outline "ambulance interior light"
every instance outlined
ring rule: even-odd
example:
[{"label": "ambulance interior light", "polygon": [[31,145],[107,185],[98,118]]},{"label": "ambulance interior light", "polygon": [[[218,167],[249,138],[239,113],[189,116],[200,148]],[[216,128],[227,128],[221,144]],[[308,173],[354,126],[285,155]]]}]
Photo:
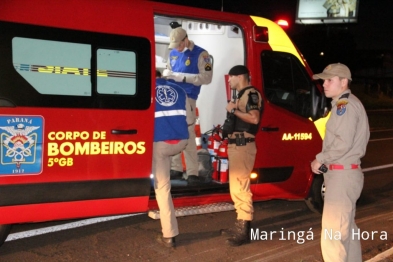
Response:
[{"label": "ambulance interior light", "polygon": [[254,26],[254,31],[253,29],[254,37],[254,41],[259,42],[268,42],[269,38],[268,32],[268,28],[266,27]]}]

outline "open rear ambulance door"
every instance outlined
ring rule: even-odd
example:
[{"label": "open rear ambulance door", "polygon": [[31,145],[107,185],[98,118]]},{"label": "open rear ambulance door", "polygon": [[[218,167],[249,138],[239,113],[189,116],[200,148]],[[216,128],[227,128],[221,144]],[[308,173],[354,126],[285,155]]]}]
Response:
[{"label": "open rear ambulance door", "polygon": [[[311,90],[313,84],[305,62],[285,32],[276,24],[264,18],[252,17],[256,25],[254,36],[261,36],[259,40],[254,37],[254,44],[255,68],[260,68],[262,83],[257,84],[263,86],[263,93],[265,98],[264,109],[259,131],[257,136],[258,150],[255,165],[259,176],[252,183],[254,199],[264,199],[267,194],[270,198],[304,199],[307,195],[312,177],[309,160],[313,160],[322,142],[321,137],[313,121],[310,120],[312,103]],[[257,34],[258,30],[266,32],[265,34]]]}]

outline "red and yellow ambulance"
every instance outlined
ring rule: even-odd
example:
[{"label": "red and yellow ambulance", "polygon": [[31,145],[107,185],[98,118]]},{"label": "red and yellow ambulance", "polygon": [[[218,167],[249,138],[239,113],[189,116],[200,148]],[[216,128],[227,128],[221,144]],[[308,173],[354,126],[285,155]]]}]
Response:
[{"label": "red and yellow ambulance", "polygon": [[[170,23],[177,22],[186,30],[189,38],[209,52],[213,62],[213,81],[203,87],[197,102],[202,133],[225,121],[226,115],[225,106],[227,102],[225,76],[231,67],[242,63],[250,69],[252,84],[260,90],[265,102],[264,111],[257,137],[257,154],[252,182],[253,197],[255,201],[274,199],[307,200],[318,206],[320,196],[315,196],[321,185],[321,181],[313,183],[314,177],[310,169],[310,162],[321,148],[323,129],[316,124],[325,113],[325,99],[320,86],[311,79],[312,72],[303,56],[279,26],[265,18],[145,1],[113,0],[109,1],[83,0],[54,1],[34,0],[2,1],[0,12],[0,244],[5,240],[11,224],[143,212],[157,209],[151,177],[152,147],[154,124],[154,106],[155,68],[164,69],[168,58]],[[179,181],[171,186],[176,207],[194,206],[226,202],[231,203],[228,184],[214,182],[196,187],[188,187]]]}]

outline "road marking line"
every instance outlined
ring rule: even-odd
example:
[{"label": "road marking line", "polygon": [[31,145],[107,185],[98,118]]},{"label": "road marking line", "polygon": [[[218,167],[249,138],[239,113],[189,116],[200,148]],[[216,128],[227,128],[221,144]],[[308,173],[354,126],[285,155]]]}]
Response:
[{"label": "road marking line", "polygon": [[375,109],[371,110],[366,110],[366,112],[388,112],[393,111],[393,109]]},{"label": "road marking line", "polygon": [[364,168],[363,167],[362,172],[366,172],[382,169],[389,168],[393,167],[393,164],[386,164],[388,165],[375,166],[377,167]]},{"label": "road marking line", "polygon": [[382,141],[388,140],[392,140],[393,138],[383,138],[379,139],[373,139],[369,140],[369,142]]},{"label": "road marking line", "polygon": [[393,248],[391,248],[379,254],[373,258],[370,259],[364,262],[375,262],[384,261],[384,259],[386,259],[393,255]]},{"label": "road marking line", "polygon": [[100,223],[123,218],[143,214],[141,213],[137,213],[139,214],[134,214],[115,216],[104,217],[87,219],[78,221],[76,222],[68,223],[56,226],[47,227],[38,229],[30,230],[17,233],[13,233],[9,235],[5,241],[11,241],[26,238],[44,234],[56,232],[69,229],[76,228],[92,224]]},{"label": "road marking line", "polygon": [[393,131],[393,129],[380,129],[376,130],[372,130],[369,132],[386,132]]}]

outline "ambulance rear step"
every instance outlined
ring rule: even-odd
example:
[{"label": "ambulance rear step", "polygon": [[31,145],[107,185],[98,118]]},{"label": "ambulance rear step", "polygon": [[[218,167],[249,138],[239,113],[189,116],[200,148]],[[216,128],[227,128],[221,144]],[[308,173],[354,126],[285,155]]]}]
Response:
[{"label": "ambulance rear step", "polygon": [[[175,209],[176,218],[177,217],[193,215],[197,215],[202,214],[219,212],[228,211],[234,210],[234,205],[230,203],[229,203],[221,202],[223,203],[219,203],[204,205],[188,207],[184,207]],[[159,210],[152,210],[148,212],[148,216],[152,218],[153,219],[159,219],[160,215]]]}]

